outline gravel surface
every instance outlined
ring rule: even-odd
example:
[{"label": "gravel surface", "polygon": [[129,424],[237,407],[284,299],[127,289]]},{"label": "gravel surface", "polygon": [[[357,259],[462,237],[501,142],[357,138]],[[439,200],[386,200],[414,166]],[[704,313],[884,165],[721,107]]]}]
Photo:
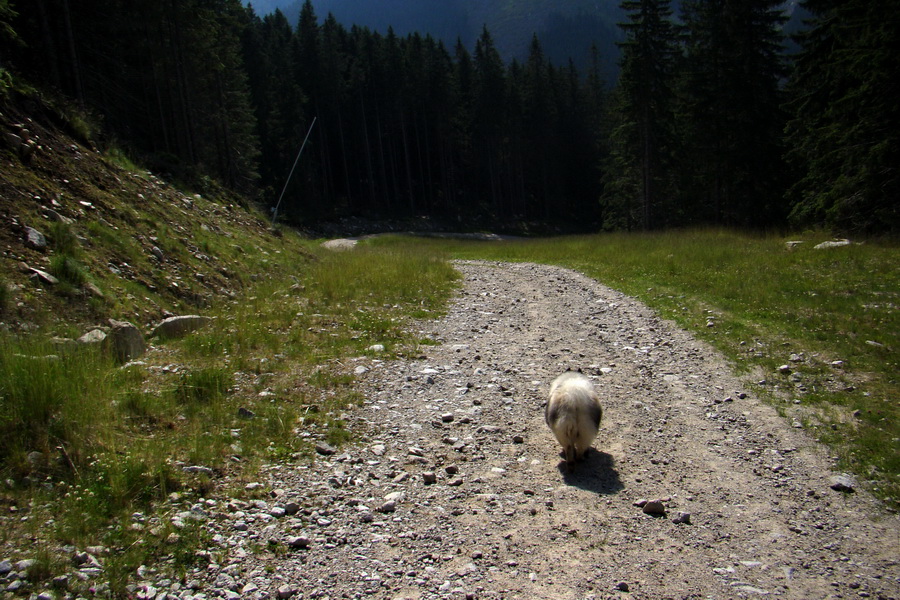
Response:
[{"label": "gravel surface", "polygon": [[[270,493],[256,501],[218,499],[193,507],[192,514],[214,532],[213,563],[176,582],[155,580],[150,572],[134,594],[139,598],[455,598],[798,598],[900,598],[900,529],[897,516],[885,513],[867,493],[832,490],[834,471],[825,450],[755,397],[753,386],[733,375],[723,357],[633,299],[572,271],[543,265],[461,262],[465,285],[444,319],[416,325],[441,344],[424,347],[425,357],[394,361],[360,358],[349,365],[357,374],[366,404],[347,416],[362,442],[336,451],[322,444],[315,465],[267,465],[253,486]],[[581,369],[595,384],[605,408],[600,433],[585,461],[568,474],[558,445],[542,418],[550,381],[566,369]]]}]

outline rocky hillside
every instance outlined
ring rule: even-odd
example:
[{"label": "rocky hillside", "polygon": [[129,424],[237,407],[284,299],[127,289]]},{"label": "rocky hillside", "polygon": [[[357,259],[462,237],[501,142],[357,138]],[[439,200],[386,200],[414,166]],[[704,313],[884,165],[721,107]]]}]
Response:
[{"label": "rocky hillside", "polygon": [[259,273],[272,268],[272,258],[289,247],[292,257],[302,252],[297,235],[282,236],[241,199],[207,181],[199,181],[199,191],[176,187],[161,177],[134,166],[118,151],[99,151],[85,123],[37,97],[18,96],[0,104],[0,290],[0,324],[11,332],[42,330],[55,334],[72,334],[110,318],[127,320],[143,328],[172,313],[195,312],[217,300],[234,295]]}]

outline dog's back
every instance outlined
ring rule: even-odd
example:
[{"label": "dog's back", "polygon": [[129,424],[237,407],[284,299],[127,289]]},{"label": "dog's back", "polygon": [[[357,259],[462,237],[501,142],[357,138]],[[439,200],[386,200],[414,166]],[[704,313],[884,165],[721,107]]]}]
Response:
[{"label": "dog's back", "polygon": [[582,459],[587,449],[591,445],[597,434],[602,416],[602,408],[592,382],[585,376],[576,372],[567,372],[555,379],[551,385],[550,397],[545,409],[545,420],[564,449],[568,469],[572,469],[576,460]]}]

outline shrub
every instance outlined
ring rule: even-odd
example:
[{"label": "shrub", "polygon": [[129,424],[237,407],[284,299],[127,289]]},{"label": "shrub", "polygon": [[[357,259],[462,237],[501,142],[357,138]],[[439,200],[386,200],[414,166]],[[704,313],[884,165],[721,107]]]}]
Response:
[{"label": "shrub", "polygon": [[81,287],[87,280],[87,276],[83,266],[79,262],[69,255],[65,254],[58,254],[51,259],[50,268],[50,273],[60,280],[60,281],[75,287]]}]

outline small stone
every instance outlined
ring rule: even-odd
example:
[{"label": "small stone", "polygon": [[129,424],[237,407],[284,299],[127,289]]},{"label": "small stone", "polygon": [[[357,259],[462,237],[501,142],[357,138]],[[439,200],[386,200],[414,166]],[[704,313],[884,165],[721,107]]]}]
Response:
[{"label": "small stone", "polygon": [[379,512],[386,513],[392,513],[396,511],[397,503],[393,500],[387,501],[379,507]]},{"label": "small stone", "polygon": [[325,456],[330,456],[336,454],[336,449],[332,446],[325,442],[320,441],[316,443],[315,449],[318,454]]},{"label": "small stone", "polygon": [[523,444],[524,442],[524,437],[521,435],[514,435],[512,439],[513,443],[516,444]]},{"label": "small stone", "polygon": [[195,465],[191,465],[182,467],[182,471],[186,473],[198,474],[205,475],[211,477],[214,473],[212,469],[208,467]]},{"label": "small stone", "polygon": [[285,600],[291,597],[296,593],[296,589],[288,585],[283,585],[277,588],[276,596],[280,600]]},{"label": "small stone", "polygon": [[226,573],[220,573],[215,580],[214,585],[217,588],[232,589],[236,587],[236,583],[233,577]]},{"label": "small stone", "polygon": [[690,524],[690,519],[691,515],[687,512],[679,512],[677,516],[672,520],[673,523],[678,524]]},{"label": "small stone", "polygon": [[375,344],[368,347],[367,350],[371,352],[380,353],[385,351],[385,346],[382,344]]},{"label": "small stone", "polygon": [[26,241],[27,245],[36,250],[44,250],[47,246],[47,241],[45,236],[37,230],[31,227],[25,227],[26,235]]},{"label": "small stone", "polygon": [[829,485],[832,490],[851,493],[855,491],[855,482],[850,476],[843,474],[845,475],[840,475],[832,476],[829,480]]},{"label": "small stone", "polygon": [[287,544],[289,548],[296,549],[307,549],[310,544],[310,539],[305,536],[292,536],[287,539]]},{"label": "small stone", "polygon": [[106,333],[99,329],[94,329],[77,338],[77,342],[85,345],[97,343],[102,343],[106,337]]},{"label": "small stone", "polygon": [[792,370],[790,366],[786,364],[785,364],[778,367],[778,372],[785,375],[789,374],[793,371]]},{"label": "small stone", "polygon": [[50,285],[55,285],[59,283],[58,279],[52,275],[42,270],[34,268],[29,268],[29,272],[39,281],[45,284]]},{"label": "small stone", "polygon": [[454,417],[453,413],[445,413],[441,415],[441,421],[445,423],[448,423],[453,421],[455,417]]},{"label": "small stone", "polygon": [[247,419],[251,419],[255,417],[255,413],[248,409],[244,407],[240,407],[237,412],[239,418]]},{"label": "small stone", "polygon": [[449,475],[456,475],[459,471],[459,469],[457,465],[447,465],[445,468],[445,472]]},{"label": "small stone", "polygon": [[284,505],[285,514],[289,516],[296,515],[299,511],[300,507],[298,503],[294,502],[289,502]]},{"label": "small stone", "polygon": [[422,473],[423,480],[426,485],[428,485],[436,483],[437,479],[436,473],[430,471]]},{"label": "small stone", "polygon": [[639,499],[633,503],[633,506],[642,508],[648,503],[648,499]]},{"label": "small stone", "polygon": [[654,500],[646,502],[643,506],[642,510],[645,514],[656,515],[665,515],[665,506],[661,500]]},{"label": "small stone", "polygon": [[254,582],[250,582],[245,584],[241,590],[241,594],[245,595],[254,593],[260,589]]},{"label": "small stone", "polygon": [[152,337],[158,337],[164,340],[181,338],[207,325],[213,320],[212,318],[198,315],[182,315],[169,317],[160,322],[149,335]]},{"label": "small stone", "polygon": [[629,585],[625,582],[620,582],[616,584],[615,588],[617,591],[628,592],[629,592]]}]

